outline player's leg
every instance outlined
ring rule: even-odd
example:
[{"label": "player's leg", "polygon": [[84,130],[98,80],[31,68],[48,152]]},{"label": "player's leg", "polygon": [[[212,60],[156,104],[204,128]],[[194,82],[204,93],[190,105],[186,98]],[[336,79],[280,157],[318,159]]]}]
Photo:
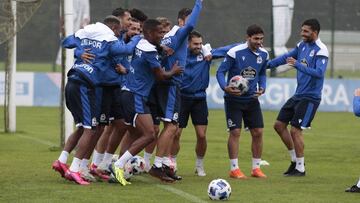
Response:
[{"label": "player's leg", "polygon": [[245,126],[249,129],[252,137],[252,143],[251,147],[252,153],[252,167],[251,176],[259,178],[266,178],[266,176],[262,171],[260,168],[260,164],[261,160],[263,145],[263,129],[264,125],[263,121],[263,117],[259,101],[256,99],[254,99],[246,103],[246,106],[244,106],[243,117]]},{"label": "player's leg", "polygon": [[315,115],[317,109],[319,105],[319,101],[314,101],[306,99],[301,99],[297,104],[295,108],[295,113],[293,118],[290,123],[292,127],[290,132],[293,140],[296,154],[296,165],[295,169],[290,173],[286,176],[305,176],[304,152],[304,146],[303,129],[309,129],[312,121]]},{"label": "player's leg", "polygon": [[229,136],[227,145],[228,149],[228,153],[230,161],[230,169],[229,176],[232,178],[243,179],[247,178],[242,172],[239,167],[238,160],[239,145],[240,133],[241,133],[242,111],[238,102],[230,100],[226,98],[225,99],[225,111],[226,115],[227,127],[229,131]]},{"label": "player's leg", "polygon": [[280,137],[282,141],[287,148],[288,152],[290,156],[290,164],[288,168],[283,174],[286,175],[295,169],[296,165],[296,154],[295,152],[293,140],[291,136],[290,132],[287,127],[288,127],[288,124],[292,118],[293,118],[295,109],[296,101],[292,98],[290,98],[284,105],[281,109],[278,115],[277,120],[274,125],[274,128],[277,133]]},{"label": "player's leg", "polygon": [[206,133],[208,122],[208,109],[207,105],[206,98],[200,98],[202,99],[197,99],[195,100],[191,110],[191,116],[193,125],[194,125],[197,138],[197,141],[195,150],[197,158],[196,159],[196,166],[195,171],[198,176],[206,176],[203,163],[207,147]]}]

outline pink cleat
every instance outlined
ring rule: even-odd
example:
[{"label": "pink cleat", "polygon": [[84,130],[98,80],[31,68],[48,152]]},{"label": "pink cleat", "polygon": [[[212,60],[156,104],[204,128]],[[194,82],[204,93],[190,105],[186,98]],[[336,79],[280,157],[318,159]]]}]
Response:
[{"label": "pink cleat", "polygon": [[73,181],[80,185],[89,185],[90,183],[86,181],[82,178],[80,173],[78,172],[73,172],[69,170],[67,170],[65,174],[65,178],[68,180]]},{"label": "pink cleat", "polygon": [[52,169],[53,169],[58,172],[59,172],[62,177],[64,177],[67,170],[68,170],[69,166],[66,164],[62,163],[58,160],[57,160],[55,161],[54,161],[52,165]]},{"label": "pink cleat", "polygon": [[104,181],[108,181],[110,178],[110,176],[106,174],[107,173],[103,171],[98,169],[98,166],[94,165],[96,164],[91,164],[90,167],[90,173],[93,175],[98,177]]}]

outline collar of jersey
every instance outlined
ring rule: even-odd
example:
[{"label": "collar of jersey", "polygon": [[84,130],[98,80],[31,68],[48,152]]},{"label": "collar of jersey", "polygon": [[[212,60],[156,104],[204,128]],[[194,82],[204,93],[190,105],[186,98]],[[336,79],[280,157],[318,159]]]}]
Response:
[{"label": "collar of jersey", "polygon": [[149,52],[153,51],[157,51],[156,48],[156,46],[155,46],[149,42],[149,41],[145,39],[141,39],[137,45],[136,44],[136,48],[137,48],[143,51]]},{"label": "collar of jersey", "polygon": [[107,26],[105,24],[98,22],[95,24],[91,24],[86,26],[75,33],[75,37],[82,39],[86,38],[98,41],[107,41],[109,42],[118,40],[115,36],[114,32]]},{"label": "collar of jersey", "polygon": [[180,30],[180,27],[176,25],[174,26],[173,27],[169,32],[164,35],[164,38],[167,38],[175,35],[178,30],[179,28]]}]

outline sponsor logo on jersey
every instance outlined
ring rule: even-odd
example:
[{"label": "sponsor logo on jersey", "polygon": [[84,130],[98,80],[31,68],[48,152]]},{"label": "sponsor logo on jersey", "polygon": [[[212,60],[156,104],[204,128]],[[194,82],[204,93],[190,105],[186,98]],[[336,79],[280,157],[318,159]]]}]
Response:
[{"label": "sponsor logo on jersey", "polygon": [[75,69],[84,69],[91,74],[91,72],[92,74],[94,70],[93,67],[87,64],[76,64],[72,67]]},{"label": "sponsor logo on jersey", "polygon": [[242,70],[241,69],[240,75],[245,78],[251,80],[253,80],[256,76],[257,74],[256,69],[255,69],[250,66],[246,68]]}]

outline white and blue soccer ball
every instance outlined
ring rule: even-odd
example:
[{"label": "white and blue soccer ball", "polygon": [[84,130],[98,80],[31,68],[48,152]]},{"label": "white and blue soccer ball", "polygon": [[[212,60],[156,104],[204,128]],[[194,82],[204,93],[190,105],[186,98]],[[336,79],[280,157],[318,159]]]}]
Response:
[{"label": "white and blue soccer ball", "polygon": [[234,87],[240,90],[241,94],[245,94],[248,90],[249,88],[248,83],[249,83],[247,79],[239,75],[236,75],[231,78],[229,82],[229,86]]},{"label": "white and blue soccer ball", "polygon": [[231,192],[231,187],[229,183],[226,180],[222,179],[216,179],[211,181],[208,187],[208,195],[211,200],[227,200],[230,198]]},{"label": "white and blue soccer ball", "polygon": [[133,157],[127,162],[132,166],[133,172],[134,175],[138,175],[144,172],[145,170],[145,161],[143,157],[137,155]]},{"label": "white and blue soccer ball", "polygon": [[132,165],[128,162],[127,162],[124,167],[124,177],[126,180],[130,180],[130,179],[134,174]]}]

